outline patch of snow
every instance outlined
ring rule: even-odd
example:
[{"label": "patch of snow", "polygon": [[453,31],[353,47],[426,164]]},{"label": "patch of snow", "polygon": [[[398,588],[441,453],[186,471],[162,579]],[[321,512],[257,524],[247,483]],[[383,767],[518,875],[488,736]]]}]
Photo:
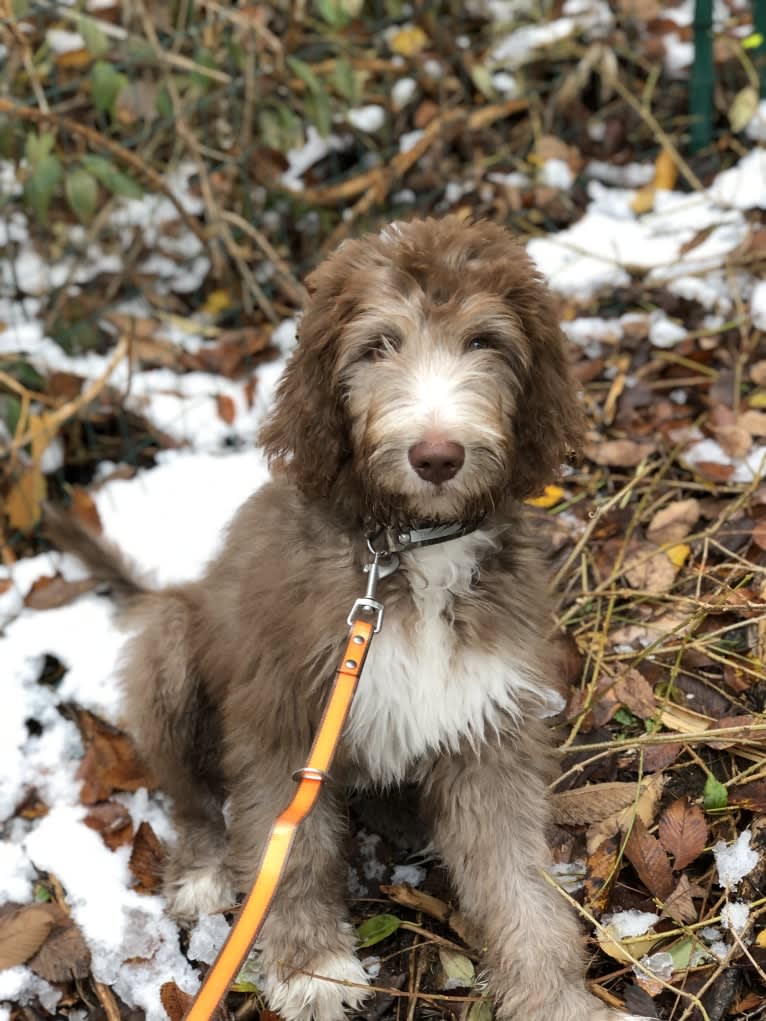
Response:
[{"label": "patch of snow", "polygon": [[721,911],[721,924],[730,931],[736,934],[742,933],[748,924],[749,916],[749,904],[739,901],[725,903]]},{"label": "patch of snow", "polygon": [[[644,968],[658,978],[668,981],[671,979],[674,967],[674,962],[671,954],[665,951],[644,956],[640,962]],[[634,965],[633,970],[636,975],[643,974],[642,970]]]},{"label": "patch of snow", "polygon": [[521,89],[518,81],[516,77],[509,73],[504,71],[499,71],[492,75],[491,79],[493,87],[499,94],[505,98],[513,98],[520,94]]},{"label": "patch of snow", "polygon": [[303,188],[302,176],[309,168],[333,151],[341,151],[351,145],[351,140],[345,140],[331,133],[326,139],[322,137],[313,125],[308,125],[306,133],[306,142],[301,146],[289,150],[286,155],[289,165],[288,170],[281,175],[281,181],[285,186],[294,190],[299,190]]},{"label": "patch of snow", "polygon": [[23,903],[32,900],[35,871],[23,850],[18,844],[3,839],[0,843],[0,903],[12,902]]},{"label": "patch of snow", "polygon": [[759,142],[766,142],[766,99],[760,101],[758,108],[746,127],[746,134],[751,140]]},{"label": "patch of snow", "polygon": [[653,164],[632,163],[623,165],[617,165],[603,161],[592,160],[586,165],[584,173],[588,176],[602,181],[607,184],[624,188],[639,188],[651,182],[654,178],[655,168]]},{"label": "patch of snow", "polygon": [[11,968],[0,970],[0,1002],[4,1001],[24,1005],[31,1003],[35,1000],[39,1000],[42,1006],[49,1011],[54,1011],[61,997],[61,993],[55,987],[39,977],[26,967],[22,966],[16,966]]},{"label": "patch of snow", "polygon": [[417,129],[401,134],[399,141],[399,150],[403,153],[412,149],[423,136],[424,132],[421,130]]},{"label": "patch of snow", "polygon": [[189,959],[211,965],[230,932],[230,926],[222,914],[213,914],[201,917],[194,926],[190,933],[188,951]]},{"label": "patch of snow", "polygon": [[741,210],[756,208],[766,208],[766,149],[756,148],[744,156],[735,166],[718,174],[710,188],[709,192],[713,201]]},{"label": "patch of snow", "polygon": [[398,78],[394,84],[391,91],[391,98],[394,111],[399,111],[407,105],[416,93],[417,85],[415,79],[408,77]]},{"label": "patch of snow", "polygon": [[665,349],[673,347],[687,336],[687,332],[683,327],[669,319],[663,311],[657,309],[650,315],[649,340],[653,346]]},{"label": "patch of snow", "polygon": [[553,158],[545,161],[541,171],[541,179],[544,185],[562,190],[568,190],[571,186],[574,180],[574,176],[567,162],[561,159]]},{"label": "patch of snow", "polygon": [[660,916],[653,913],[631,909],[604,916],[602,920],[604,925],[608,925],[617,939],[627,939],[636,938],[645,934],[660,920]]},{"label": "patch of snow", "polygon": [[381,129],[385,123],[386,115],[384,108],[382,106],[374,104],[369,104],[361,107],[349,109],[346,116],[350,124],[358,130],[369,133],[373,133]]},{"label": "patch of snow", "polygon": [[569,37],[574,34],[578,23],[572,18],[562,17],[544,24],[524,26],[511,32],[492,47],[489,53],[489,61],[497,67],[513,70],[536,58],[539,50]]},{"label": "patch of snow", "polygon": [[83,38],[79,32],[66,30],[58,28],[49,28],[46,33],[46,43],[52,52],[60,55],[75,51],[80,50],[85,48],[85,43]]},{"label": "patch of snow", "polygon": [[766,331],[766,281],[763,280],[756,283],[751,294],[750,307],[753,325],[759,330]]},{"label": "patch of snow", "polygon": [[743,878],[748,875],[758,863],[759,859],[758,853],[750,847],[751,829],[744,829],[733,843],[727,844],[723,841],[719,841],[712,847],[718,873],[718,885],[727,889],[735,889]]},{"label": "patch of snow", "polygon": [[400,884],[405,883],[413,887],[417,887],[422,883],[426,876],[426,871],[421,867],[416,865],[406,864],[396,866],[393,870],[391,880],[391,884]]},{"label": "patch of snow", "polygon": [[561,888],[572,894],[582,888],[586,873],[586,868],[584,860],[577,860],[570,863],[553,863],[545,869]]},{"label": "patch of snow", "polygon": [[361,959],[360,962],[366,973],[371,980],[377,979],[381,969],[381,961],[379,956],[370,956]]}]

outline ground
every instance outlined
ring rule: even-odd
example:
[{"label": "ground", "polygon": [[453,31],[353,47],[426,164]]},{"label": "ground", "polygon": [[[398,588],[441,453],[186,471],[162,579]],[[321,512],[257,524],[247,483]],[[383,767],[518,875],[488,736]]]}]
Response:
[{"label": "ground", "polygon": [[[693,45],[692,3],[581,0],[420,5],[325,0],[309,5],[132,5],[93,0],[81,8],[29,9],[22,3],[0,25],[0,234],[6,255],[0,267],[0,657],[4,666],[0,733],[0,1018],[179,1018],[229,924],[224,912],[183,933],[166,916],[157,881],[165,843],[173,839],[163,799],[121,730],[116,668],[122,639],[109,604],[74,561],[49,549],[39,528],[42,499],[64,503],[115,541],[158,583],[197,576],[233,510],[267,475],[253,440],[294,337],[306,271],[343,238],[416,213],[487,216],[519,234],[555,292],[590,422],[584,458],[534,502],[559,598],[556,625],[568,705],[554,725],[562,770],[554,789],[551,878],[582,916],[591,987],[605,1002],[675,1021],[762,1017],[766,1000],[766,484],[766,103],[758,99],[765,50],[747,3],[714,3],[709,141],[690,138],[689,100],[704,109],[704,44]],[[429,858],[405,793],[383,806],[360,800],[352,808],[349,886],[364,964],[379,990],[370,1018],[490,1018],[470,946],[439,865]],[[226,1003],[238,1019],[262,1010],[255,972],[247,970]]]}]

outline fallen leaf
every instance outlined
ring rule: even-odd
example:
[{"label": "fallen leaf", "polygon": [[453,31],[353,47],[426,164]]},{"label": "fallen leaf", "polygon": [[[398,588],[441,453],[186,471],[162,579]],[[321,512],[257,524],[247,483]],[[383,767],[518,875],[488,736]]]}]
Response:
[{"label": "fallen leaf", "polygon": [[552,811],[553,821],[559,825],[583,825],[601,821],[617,813],[623,808],[636,802],[640,790],[638,782],[607,782],[605,783],[593,784],[554,794],[552,798]]},{"label": "fallen leaf", "polygon": [[689,499],[676,501],[659,510],[653,517],[647,529],[647,539],[660,546],[682,542],[690,532],[700,516],[700,505],[698,499]]},{"label": "fallen leaf", "polygon": [[97,508],[92,496],[86,489],[75,485],[71,490],[71,512],[78,520],[96,534],[102,534],[103,528]]},{"label": "fallen leaf", "polygon": [[232,299],[230,292],[226,289],[214,289],[207,297],[200,310],[204,314],[211,317],[216,317],[231,307]]},{"label": "fallen leaf", "polygon": [[737,93],[728,110],[728,117],[731,129],[735,133],[743,131],[758,110],[759,100],[758,90],[751,85],[747,85]]},{"label": "fallen leaf", "polygon": [[466,955],[447,947],[439,947],[438,954],[446,980],[441,987],[451,989],[460,988],[472,988],[475,978],[475,968],[473,963]]},{"label": "fallen leaf", "polygon": [[671,918],[680,924],[689,923],[697,920],[697,912],[692,899],[692,888],[687,876],[683,874],[675,888],[666,899],[663,905],[663,915]]},{"label": "fallen leaf", "polygon": [[216,397],[216,407],[218,416],[227,424],[231,425],[234,421],[236,417],[236,408],[233,400],[229,395],[219,394]]},{"label": "fallen leaf", "polygon": [[154,893],[160,887],[162,866],[164,855],[163,849],[150,824],[144,821],[139,826],[134,839],[133,846],[129,860],[129,868],[137,881],[133,887],[140,893]]},{"label": "fallen leaf", "polygon": [[387,938],[399,929],[401,925],[401,921],[398,917],[391,914],[384,913],[367,919],[356,929],[357,947],[363,949],[373,946]]},{"label": "fallen leaf", "polygon": [[650,776],[643,777],[638,786],[637,796],[634,802],[627,805],[616,813],[590,826],[586,834],[586,843],[588,854],[593,854],[603,841],[614,837],[618,832],[627,833],[636,821],[642,821],[645,827],[651,826],[655,818],[665,781],[665,776],[661,773],[656,773]]},{"label": "fallen leaf", "polygon": [[766,813],[766,781],[762,780],[736,785],[729,789],[729,802],[753,812]]},{"label": "fallen leaf", "polygon": [[651,950],[663,937],[653,931],[637,937],[619,938],[616,927],[610,924],[597,931],[597,940],[602,951],[615,960],[623,964],[631,964],[648,954]]},{"label": "fallen leaf", "polygon": [[84,804],[90,805],[107,800],[114,791],[135,791],[142,787],[149,789],[156,787],[156,782],[139,758],[133,743],[127,735],[87,712],[81,710],[76,717],[87,748],[76,775],[82,782],[80,798]]},{"label": "fallen leaf", "polygon": [[410,25],[402,28],[391,36],[388,41],[389,49],[394,53],[406,57],[411,57],[416,55],[424,49],[428,42],[428,36],[418,25]]},{"label": "fallen leaf", "polygon": [[48,936],[56,921],[56,913],[55,906],[50,904],[34,904],[21,907],[10,903],[0,907],[0,971],[26,963],[40,948]]},{"label": "fallen leaf", "polygon": [[750,368],[750,380],[758,386],[766,387],[766,360],[762,360],[752,364]]},{"label": "fallen leaf", "polygon": [[560,503],[565,496],[565,492],[562,487],[555,485],[548,485],[540,496],[531,498],[526,501],[529,505],[545,509],[553,507]]},{"label": "fallen leaf", "polygon": [[667,592],[672,587],[679,570],[667,553],[657,549],[653,543],[639,543],[633,551],[626,557],[623,569],[623,574],[627,583],[634,589],[655,594]]},{"label": "fallen leaf", "polygon": [[619,702],[642,720],[653,718],[657,708],[653,690],[646,678],[636,669],[630,669],[620,677],[614,686],[614,693]]},{"label": "fallen leaf", "polygon": [[65,911],[57,904],[46,904],[54,913],[54,924],[47,938],[35,954],[27,961],[27,965],[35,974],[49,982],[58,983],[87,978],[90,973],[91,954],[80,930]]},{"label": "fallen leaf", "polygon": [[595,463],[600,465],[622,467],[635,467],[654,452],[656,445],[649,443],[640,443],[626,439],[585,443],[585,455]]},{"label": "fallen leaf", "polygon": [[629,837],[625,844],[625,855],[634,867],[639,877],[649,892],[654,896],[664,901],[675,887],[670,861],[659,840],[650,834],[640,818],[635,818]]},{"label": "fallen leaf", "polygon": [[406,884],[397,884],[393,885],[381,885],[380,889],[382,893],[395,903],[424,913],[446,924],[462,939],[470,945],[472,941],[468,924],[464,917],[444,901],[419,889],[414,888]]},{"label": "fallen leaf", "polygon": [[762,437],[766,436],[766,413],[761,411],[752,410],[748,410],[738,417],[738,424],[748,432],[751,436]]},{"label": "fallen leaf", "polygon": [[83,820],[86,826],[97,831],[106,845],[112,850],[132,842],[133,838],[133,823],[129,812],[124,806],[116,802],[108,801],[93,806]]},{"label": "fallen leaf", "polygon": [[666,851],[673,855],[675,870],[681,870],[697,858],[703,851],[707,843],[708,829],[704,815],[699,806],[690,804],[687,798],[678,798],[667,807],[659,819],[658,828],[659,839]]},{"label": "fallen leaf", "polygon": [[21,474],[12,485],[5,499],[5,512],[10,526],[24,533],[30,533],[40,521],[42,510],[42,504],[47,494],[47,481],[37,465],[32,464],[26,466]]},{"label": "fallen leaf", "polygon": [[766,518],[761,518],[755,523],[751,533],[753,542],[762,550],[766,550]]},{"label": "fallen leaf", "polygon": [[160,999],[170,1021],[182,1021],[192,1004],[194,997],[180,989],[180,987],[172,980],[163,984],[160,988]]},{"label": "fallen leaf", "polygon": [[586,862],[586,874],[584,882],[584,888],[586,904],[594,911],[602,913],[608,908],[610,895],[617,872],[617,857],[619,849],[619,841],[615,838],[608,838],[601,843],[592,854],[588,855]]},{"label": "fallen leaf", "polygon": [[58,574],[54,576],[42,576],[34,582],[24,600],[24,605],[29,608],[37,610],[47,610],[67,605],[75,601],[82,594],[92,590],[97,586],[92,579],[82,579],[74,581],[68,581]]},{"label": "fallen leaf", "polygon": [[670,547],[664,551],[673,566],[678,570],[685,564],[692,548],[687,544],[680,543]]},{"label": "fallen leaf", "polygon": [[744,457],[749,451],[752,445],[752,437],[749,431],[740,425],[722,425],[711,430],[725,452],[731,457]]}]

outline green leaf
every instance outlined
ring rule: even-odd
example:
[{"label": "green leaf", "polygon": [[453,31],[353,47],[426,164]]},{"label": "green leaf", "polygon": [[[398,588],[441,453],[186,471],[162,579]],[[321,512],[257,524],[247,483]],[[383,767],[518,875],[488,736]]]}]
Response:
[{"label": "green leaf", "polygon": [[[206,93],[211,87],[213,83],[212,79],[208,76],[198,71],[192,71],[189,77],[192,85],[201,93]],[[195,51],[194,56],[196,63],[203,67],[214,69],[216,64],[213,54],[208,50],[203,47]]]},{"label": "green leaf", "polygon": [[21,399],[14,394],[2,394],[0,397],[0,418],[5,424],[10,435],[15,435],[21,413]]},{"label": "green leaf", "polygon": [[62,176],[63,171],[58,158],[52,155],[47,155],[38,161],[24,188],[24,197],[26,202],[33,210],[38,220],[42,223],[46,223],[50,203]]},{"label": "green leaf", "polygon": [[55,141],[55,133],[48,131],[45,132],[35,133],[30,132],[26,137],[25,142],[25,158],[33,167],[52,152]]},{"label": "green leaf", "polygon": [[28,389],[36,391],[43,391],[46,385],[46,381],[29,362],[22,360],[1,363],[3,371],[16,380]]},{"label": "green leaf", "polygon": [[171,119],[173,115],[173,109],[171,97],[167,85],[163,84],[157,93],[155,101],[155,107],[159,115],[166,119]]},{"label": "green leaf", "polygon": [[670,955],[673,961],[673,971],[684,971],[689,968],[696,941],[691,937],[684,937],[668,947],[664,948]]},{"label": "green leaf", "polygon": [[368,948],[386,939],[399,929],[401,921],[398,917],[390,914],[381,914],[368,919],[359,926],[356,931],[358,942],[358,949]]},{"label": "green leaf", "polygon": [[727,788],[716,779],[712,774],[708,774],[704,787],[703,798],[703,807],[708,811],[725,808],[728,803],[728,793]]},{"label": "green leaf", "polygon": [[11,8],[14,17],[19,18],[26,16],[29,12],[30,8],[29,0],[12,0]]},{"label": "green leaf", "polygon": [[335,63],[333,74],[333,83],[338,93],[353,104],[357,103],[359,99],[359,82],[352,66],[350,62],[344,58],[339,58]]},{"label": "green leaf", "polygon": [[317,8],[321,17],[332,29],[340,29],[346,26],[353,16],[348,13],[345,9],[342,0],[317,0]]},{"label": "green leaf", "polygon": [[109,50],[109,42],[108,38],[96,20],[90,17],[82,16],[78,20],[78,30],[84,41],[87,49],[93,57],[98,58],[104,55]]},{"label": "green leaf", "polygon": [[97,61],[92,67],[90,77],[93,100],[97,108],[103,112],[111,112],[118,96],[123,87],[127,84],[128,80],[126,76],[118,72],[113,65],[104,61]]},{"label": "green leaf", "polygon": [[440,947],[438,951],[440,961],[446,977],[454,983],[458,983],[465,988],[471,988],[475,979],[475,968],[472,961],[465,955],[446,947]]},{"label": "green leaf", "polygon": [[83,158],[82,163],[91,174],[106,188],[113,194],[121,197],[132,198],[141,198],[143,194],[143,189],[132,177],[120,171],[105,157],[94,155],[88,155]]},{"label": "green leaf", "polygon": [[287,56],[286,62],[291,71],[305,84],[312,95],[316,95],[322,91],[322,87],[318,79],[309,64],[295,57]]},{"label": "green leaf", "polygon": [[71,209],[80,220],[87,223],[91,220],[97,207],[99,190],[97,180],[87,169],[78,168],[67,173],[64,186],[66,197]]},{"label": "green leaf", "polygon": [[622,706],[614,713],[614,719],[616,720],[624,726],[629,726],[638,722],[637,718],[628,709]]},{"label": "green leaf", "polygon": [[332,112],[329,97],[326,91],[322,90],[316,94],[306,96],[304,107],[307,118],[315,125],[320,135],[325,138],[329,135],[332,124]]},{"label": "green leaf", "polygon": [[473,1003],[468,1013],[467,1021],[493,1021],[494,1013],[492,1003],[489,998],[485,998]]},{"label": "green leaf", "polygon": [[258,986],[253,982],[246,980],[238,980],[231,984],[231,991],[248,993],[253,994],[259,992]]}]

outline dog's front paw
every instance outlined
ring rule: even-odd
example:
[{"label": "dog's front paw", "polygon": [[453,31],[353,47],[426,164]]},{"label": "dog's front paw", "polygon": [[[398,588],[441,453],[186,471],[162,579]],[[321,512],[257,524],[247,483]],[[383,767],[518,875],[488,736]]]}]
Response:
[{"label": "dog's front paw", "polygon": [[216,912],[234,904],[234,896],[225,871],[220,864],[210,864],[202,867],[188,869],[176,875],[166,875],[164,889],[170,914],[179,921],[185,922],[196,920],[199,916]]},{"label": "dog's front paw", "polygon": [[264,981],[264,992],[272,1010],[281,1015],[284,1021],[343,1021],[347,1007],[356,1011],[369,993],[368,978],[358,959],[351,953],[325,953],[316,956],[306,968],[285,976],[283,970],[281,976],[271,969],[266,975]]}]

